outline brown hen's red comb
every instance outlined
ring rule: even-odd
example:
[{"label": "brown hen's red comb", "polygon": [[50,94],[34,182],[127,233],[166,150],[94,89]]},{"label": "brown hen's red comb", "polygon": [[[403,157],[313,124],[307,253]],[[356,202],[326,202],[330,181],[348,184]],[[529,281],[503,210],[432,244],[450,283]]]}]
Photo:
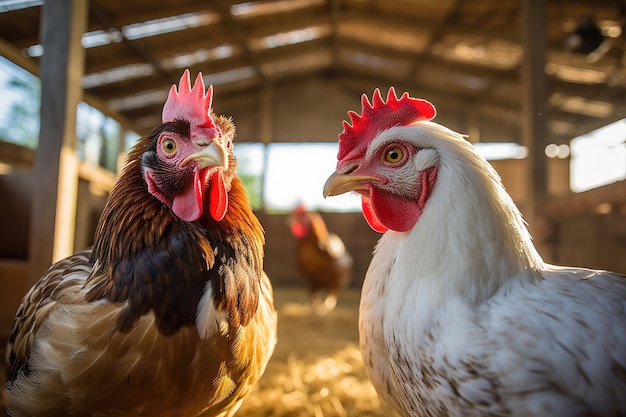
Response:
[{"label": "brown hen's red comb", "polygon": [[431,120],[437,114],[434,106],[427,100],[411,98],[406,91],[398,100],[393,87],[388,90],[387,100],[383,101],[379,88],[375,89],[371,105],[366,94],[362,94],[362,114],[360,115],[353,111],[347,112],[351,122],[343,121],[343,132],[339,134],[339,149],[338,160],[349,160],[364,153],[371,140],[379,133],[391,127],[401,125],[407,125],[420,120]]},{"label": "brown hen's red comb", "polygon": [[171,122],[177,119],[185,120],[190,123],[192,136],[195,134],[203,134],[209,139],[216,137],[221,135],[221,131],[213,119],[210,115],[213,91],[212,85],[210,84],[206,93],[201,71],[197,76],[193,88],[191,88],[190,81],[190,74],[188,69],[186,69],[180,79],[178,87],[174,84],[169,91],[169,95],[162,112],[162,122]]}]

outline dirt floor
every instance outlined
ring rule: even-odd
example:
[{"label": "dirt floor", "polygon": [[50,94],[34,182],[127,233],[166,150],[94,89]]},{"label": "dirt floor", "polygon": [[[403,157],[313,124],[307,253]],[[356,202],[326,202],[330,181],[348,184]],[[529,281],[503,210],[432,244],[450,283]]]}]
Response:
[{"label": "dirt floor", "polygon": [[[236,416],[259,417],[349,417],[354,416],[389,417],[394,415],[390,408],[381,403],[366,374],[358,346],[358,311],[359,293],[355,290],[343,293],[335,310],[323,317],[315,316],[302,287],[275,289],[275,302],[279,319],[278,331],[279,337],[277,347],[264,375]],[[0,416],[6,416],[3,406],[0,410]],[[5,375],[0,375],[2,382]]]}]

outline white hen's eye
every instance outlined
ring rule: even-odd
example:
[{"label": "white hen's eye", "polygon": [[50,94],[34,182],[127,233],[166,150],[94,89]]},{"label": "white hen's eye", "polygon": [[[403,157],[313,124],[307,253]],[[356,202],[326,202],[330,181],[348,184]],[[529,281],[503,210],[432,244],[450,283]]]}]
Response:
[{"label": "white hen's eye", "polygon": [[399,147],[396,146],[388,148],[384,153],[383,156],[384,161],[390,163],[395,164],[401,162],[404,158],[404,151]]}]

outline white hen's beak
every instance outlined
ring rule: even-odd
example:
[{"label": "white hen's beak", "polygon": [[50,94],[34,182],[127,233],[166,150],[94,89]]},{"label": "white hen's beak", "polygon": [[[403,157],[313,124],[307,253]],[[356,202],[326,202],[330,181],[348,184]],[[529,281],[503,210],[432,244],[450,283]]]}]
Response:
[{"label": "white hen's beak", "polygon": [[365,192],[369,190],[369,182],[376,179],[375,177],[367,176],[351,176],[348,174],[342,174],[338,172],[334,172],[327,180],[324,186],[323,193],[324,197],[339,195],[347,192],[354,191],[358,192],[361,191]]},{"label": "white hen's beak", "polygon": [[371,182],[376,181],[380,182],[380,179],[374,176],[364,175],[354,175],[355,167],[353,166],[347,166],[339,169],[332,174],[327,180],[324,186],[323,193],[324,197],[339,195],[347,192],[354,191],[363,194],[368,194]]},{"label": "white hen's beak", "polygon": [[216,140],[212,140],[207,146],[203,146],[200,150],[190,155],[181,162],[180,166],[183,167],[192,161],[196,161],[199,170],[209,167],[221,167],[224,169],[228,169],[228,156],[225,149],[221,143]]}]

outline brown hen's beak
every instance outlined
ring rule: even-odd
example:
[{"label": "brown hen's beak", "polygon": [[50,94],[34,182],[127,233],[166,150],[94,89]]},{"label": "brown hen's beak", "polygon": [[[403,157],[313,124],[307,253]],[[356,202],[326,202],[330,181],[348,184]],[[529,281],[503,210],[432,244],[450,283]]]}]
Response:
[{"label": "brown hen's beak", "polygon": [[345,174],[338,171],[335,171],[327,180],[324,186],[323,193],[324,197],[339,195],[348,192],[353,191],[365,193],[369,193],[369,183],[372,181],[380,181],[377,177],[369,176]]},{"label": "brown hen's beak", "polygon": [[221,143],[216,140],[212,140],[207,146],[202,147],[199,151],[194,153],[181,162],[180,166],[183,167],[192,161],[196,161],[200,170],[209,167],[221,167],[224,169],[228,169],[228,157],[225,149]]}]

